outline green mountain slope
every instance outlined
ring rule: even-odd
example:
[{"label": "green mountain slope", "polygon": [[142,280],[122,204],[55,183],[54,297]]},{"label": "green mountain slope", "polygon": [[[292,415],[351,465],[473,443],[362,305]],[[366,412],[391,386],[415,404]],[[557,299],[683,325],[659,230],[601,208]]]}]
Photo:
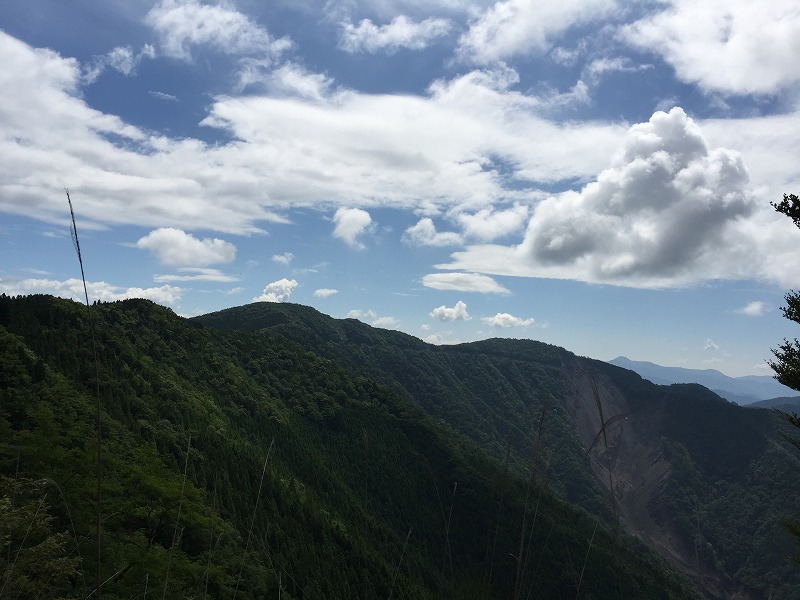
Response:
[{"label": "green mountain slope", "polygon": [[547,480],[560,495],[613,522],[617,512],[628,530],[692,576],[712,598],[792,598],[800,594],[800,574],[787,558],[795,550],[782,524],[792,513],[800,483],[800,461],[781,436],[785,423],[770,411],[755,413],[725,401],[698,385],[656,386],[632,372],[597,361],[579,358],[559,348],[527,340],[491,340],[454,346],[431,346],[403,333],[375,329],[357,321],[331,319],[310,308],[293,305],[258,303],[197,317],[194,321],[222,330],[271,331],[344,367],[376,380],[448,426],[453,433],[474,442],[499,461],[511,448],[511,468],[525,475],[542,414]]},{"label": "green mountain slope", "polygon": [[[565,598],[696,598],[690,586],[638,543],[584,511],[568,504],[544,484],[545,452],[534,453],[537,477],[529,478],[428,413],[396,385],[363,375],[266,331],[226,332],[199,326],[145,300],[92,306],[98,344],[103,436],[101,479],[101,564],[97,575],[96,516],[95,378],[86,306],[44,296],[0,298],[0,594],[10,597],[88,597],[98,576],[106,598],[147,597],[282,598]],[[520,426],[523,437],[533,426]]]}]

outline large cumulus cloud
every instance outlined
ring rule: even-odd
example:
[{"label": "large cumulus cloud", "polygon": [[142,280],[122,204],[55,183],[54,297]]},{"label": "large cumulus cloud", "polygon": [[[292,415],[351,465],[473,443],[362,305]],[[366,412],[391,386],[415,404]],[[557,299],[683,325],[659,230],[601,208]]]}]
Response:
[{"label": "large cumulus cloud", "polygon": [[537,206],[531,218],[522,243],[515,247],[479,246],[454,254],[455,262],[446,267],[503,274],[566,278],[633,286],[660,287],[686,284],[697,280],[737,276],[737,262],[745,251],[735,240],[737,226],[755,209],[747,188],[749,178],[740,154],[724,148],[709,149],[698,126],[678,107],[668,113],[656,112],[648,122],[632,126],[627,133],[623,153],[592,182],[579,191],[569,191],[546,199]]}]

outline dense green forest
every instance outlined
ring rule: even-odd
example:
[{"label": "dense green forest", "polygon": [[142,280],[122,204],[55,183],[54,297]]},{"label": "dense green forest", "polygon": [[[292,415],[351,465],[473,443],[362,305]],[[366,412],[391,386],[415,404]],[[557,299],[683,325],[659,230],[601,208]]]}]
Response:
[{"label": "dense green forest", "polygon": [[[780,421],[768,411],[742,411],[697,386],[654,387],[632,373],[531,341],[495,340],[454,347],[432,347],[403,334],[374,329],[353,320],[333,320],[305,307],[261,303],[188,321],[144,299],[86,306],[46,296],[0,297],[0,598],[87,598],[99,577],[105,598],[187,597],[231,598],[696,598],[737,588],[752,597],[793,598],[800,588],[796,568],[786,559],[795,549],[780,523],[796,508],[799,463],[780,436]],[[629,533],[624,443],[642,426],[671,467],[652,503],[652,518],[692,555],[688,579]],[[96,330],[102,429],[99,572],[97,566],[96,382],[89,317]],[[582,406],[580,390],[593,383],[598,397]],[[590,442],[602,429],[606,442]]]},{"label": "dense green forest", "polygon": [[[523,478],[528,471],[529,449],[535,442],[539,417],[545,410],[544,439],[548,486],[566,499],[613,522],[617,511],[627,527],[696,578],[708,595],[725,598],[735,594],[755,598],[794,598],[800,595],[800,570],[788,558],[798,552],[783,523],[800,511],[797,500],[800,487],[800,458],[783,436],[787,431],[786,422],[771,411],[755,411],[737,406],[698,385],[655,386],[634,373],[602,362],[576,357],[564,349],[530,340],[496,339],[452,346],[432,346],[403,333],[372,328],[354,319],[334,320],[306,306],[258,303],[197,317],[194,321],[223,330],[271,331],[354,372],[376,380],[420,406],[459,436],[470,439],[499,461],[512,449],[510,464]],[[664,463],[663,475],[650,490],[637,488],[639,475],[651,462]],[[596,380],[606,412],[602,421],[588,380]],[[602,424],[626,415],[608,426],[608,450],[596,439]],[[611,480],[620,479],[610,504],[607,471],[611,467]],[[649,461],[630,460],[638,453],[647,453]],[[594,452],[585,451],[594,442]]]}]

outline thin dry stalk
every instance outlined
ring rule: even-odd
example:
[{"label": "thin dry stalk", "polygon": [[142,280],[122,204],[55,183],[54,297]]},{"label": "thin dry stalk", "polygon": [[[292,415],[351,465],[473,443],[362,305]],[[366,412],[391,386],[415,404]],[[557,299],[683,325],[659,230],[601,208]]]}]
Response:
[{"label": "thin dry stalk", "polygon": [[172,559],[175,548],[178,544],[178,531],[182,509],[182,505],[184,497],[187,476],[189,457],[191,446],[191,434],[188,439],[184,470],[183,474],[181,491],[172,543],[170,547],[168,558],[167,570],[164,585],[162,596],[162,600],[166,597],[167,590],[170,577]]},{"label": "thin dry stalk", "polygon": [[[214,543],[214,534],[213,519],[211,525],[210,537],[208,555],[206,569],[204,575],[204,593],[203,597],[207,599],[208,593],[208,587]],[[212,511],[216,511],[217,493],[217,480],[215,477],[212,506]],[[220,537],[223,534],[219,533]]]},{"label": "thin dry stalk", "polygon": [[549,404],[547,397],[543,403],[536,439],[532,450],[531,465],[531,470],[528,482],[518,549],[516,576],[514,590],[514,599],[519,600],[521,596],[525,574],[525,566],[527,562],[527,554],[525,548],[528,515],[531,503],[533,487],[535,482],[541,449],[544,420]]},{"label": "thin dry stalk", "polygon": [[495,505],[494,510],[493,520],[490,524],[487,541],[485,564],[489,564],[488,577],[487,582],[492,582],[494,564],[499,526],[498,519],[499,512],[501,501],[501,495],[498,488],[505,480],[511,453],[511,440],[509,436],[507,447],[507,452],[502,473],[499,478],[494,481],[492,496],[493,496]]},{"label": "thin dry stalk", "polygon": [[399,562],[393,578],[392,585],[390,591],[389,600],[393,597],[393,592],[399,573],[401,567],[408,542],[413,528],[410,528],[406,537]]},{"label": "thin dry stalk", "polygon": [[592,545],[593,540],[600,520],[596,520],[592,535],[590,539],[589,544],[579,579],[576,594],[576,600],[579,600],[581,586],[586,566]]},{"label": "thin dry stalk", "polygon": [[535,569],[532,576],[532,580],[526,598],[526,600],[530,598],[533,591],[534,586],[542,560],[551,536],[555,526],[555,522],[553,522],[540,552],[538,561]]},{"label": "thin dry stalk", "polygon": [[94,594],[100,600],[101,596],[101,536],[102,514],[101,509],[102,489],[102,438],[101,417],[102,407],[100,389],[99,363],[94,320],[89,301],[85,274],[74,211],[68,189],[65,189],[69,207],[71,220],[70,232],[79,263],[92,342],[93,359],[95,372],[96,411],[96,553],[96,577]]},{"label": "thin dry stalk", "polygon": [[449,559],[449,563],[451,575],[451,579],[454,576],[452,558],[451,546],[449,540],[449,534],[452,515],[455,498],[458,485],[458,482],[454,482],[454,486],[452,498],[445,530],[446,538],[446,542],[447,558]]},{"label": "thin dry stalk", "polygon": [[259,503],[266,469],[269,458],[274,442],[274,437],[270,444],[267,455],[265,459],[260,480],[255,506],[254,507],[245,547],[245,551],[242,560],[237,578],[237,581],[233,597],[235,599],[238,592],[245,561],[249,550],[250,541]]},{"label": "thin dry stalk", "polygon": [[8,570],[5,574],[5,579],[1,588],[0,586],[0,598],[1,598],[4,590],[11,578],[12,573],[19,557],[19,555],[24,546],[31,529],[48,495],[45,493],[40,502],[30,522],[29,523],[22,541]]},{"label": "thin dry stalk", "polygon": [[[609,452],[607,436],[607,426],[625,416],[626,415],[617,415],[606,421],[604,417],[602,403],[598,387],[593,376],[587,373],[600,418],[601,428],[597,436],[602,435],[606,458],[606,467],[608,475],[612,509],[616,518],[617,517],[616,502],[611,465],[611,458]],[[590,451],[597,439],[595,438],[595,442],[589,447]]]}]

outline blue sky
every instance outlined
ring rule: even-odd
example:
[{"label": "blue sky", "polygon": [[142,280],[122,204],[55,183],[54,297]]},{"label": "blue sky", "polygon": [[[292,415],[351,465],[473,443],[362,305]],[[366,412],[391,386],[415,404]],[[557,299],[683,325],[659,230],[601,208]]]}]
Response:
[{"label": "blue sky", "polygon": [[800,190],[800,8],[795,0],[750,1],[462,0],[90,1],[35,0],[0,4],[0,291],[10,294],[49,293],[80,299],[82,290],[69,232],[66,187],[75,206],[91,299],[150,298],[187,317],[258,300],[300,302],[328,313],[410,333],[433,343],[454,343],[498,336],[539,339],[604,361],[619,355],[674,366],[718,369],[730,375],[771,374],[764,362],[783,338],[798,335],[779,312],[787,290],[800,287],[800,231],[768,205]]}]

